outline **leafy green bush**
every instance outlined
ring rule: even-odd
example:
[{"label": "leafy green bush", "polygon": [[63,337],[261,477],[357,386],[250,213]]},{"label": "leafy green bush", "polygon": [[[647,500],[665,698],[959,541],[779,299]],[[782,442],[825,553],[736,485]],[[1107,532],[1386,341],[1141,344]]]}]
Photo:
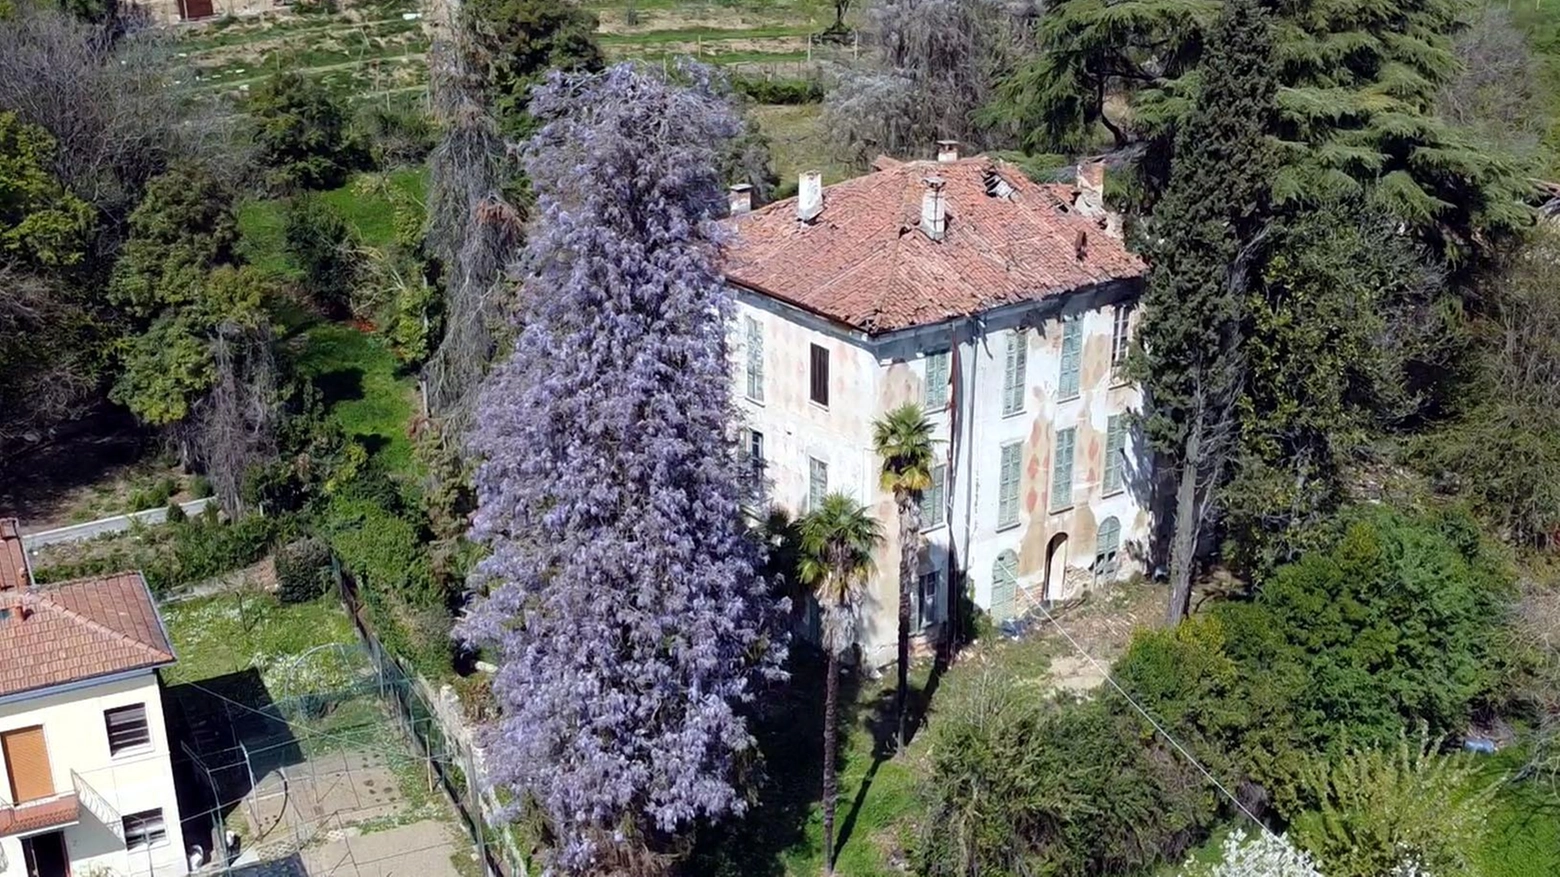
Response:
[{"label": "leafy green bush", "polygon": [[424,160],[435,145],[437,134],[436,126],[424,108],[418,105],[394,104],[371,102],[359,110],[354,120],[354,130],[358,140],[367,145],[374,166],[380,169],[420,163]]},{"label": "leafy green bush", "polygon": [[1406,862],[1416,863],[1424,874],[1473,874],[1479,872],[1470,856],[1479,848],[1494,807],[1496,785],[1481,779],[1477,766],[1466,755],[1439,756],[1428,739],[1411,743],[1405,736],[1392,746],[1353,752],[1341,757],[1310,756],[1304,771],[1302,789],[1308,809],[1293,819],[1290,836],[1314,856],[1321,871],[1331,877],[1379,877]]},{"label": "leafy green bush", "polygon": [[171,524],[180,523],[188,520],[188,516],[179,502],[170,500],[166,506],[165,515],[165,522]]},{"label": "leafy green bush", "polygon": [[255,139],[260,159],[270,170],[267,181],[278,190],[331,189],[342,185],[351,169],[361,164],[361,151],[349,135],[346,105],[330,94],[321,82],[292,71],[285,71],[273,75],[254,89],[247,101],[247,108],[255,123]]},{"label": "leafy green bush", "polygon": [[178,486],[175,480],[168,476],[163,476],[150,484],[137,488],[131,492],[129,499],[130,511],[135,512],[148,510],[166,506],[173,495],[177,492]]},{"label": "leafy green bush", "polygon": [[318,538],[307,537],[286,544],[275,554],[275,565],[278,584],[277,596],[283,603],[298,603],[311,601],[326,593],[333,581],[332,553],[328,544]]},{"label": "leafy green bush", "polygon": [[1091,875],[1135,873],[1154,863],[1178,859],[1194,841],[1205,835],[1219,814],[1219,802],[1190,764],[1161,745],[1141,719],[1108,700],[1043,704],[1038,690],[991,675],[980,680],[967,698],[942,712],[921,789],[924,815],[914,852],[918,872],[933,877],[1021,874]]},{"label": "leafy green bush", "polygon": [[293,199],[287,204],[285,238],[286,250],[302,271],[305,288],[314,300],[329,316],[342,317],[349,313],[353,290],[359,270],[356,239],[352,229],[340,211],[330,203],[319,197],[305,195]]},{"label": "leafy green bush", "polygon": [[214,490],[210,479],[203,475],[196,475],[190,480],[189,487],[189,491],[193,498],[198,499],[203,499],[208,498],[214,495]]},{"label": "leafy green bush", "polygon": [[730,79],[734,90],[761,104],[804,104],[821,103],[827,93],[823,83],[819,78],[784,78],[752,76],[737,74]]}]

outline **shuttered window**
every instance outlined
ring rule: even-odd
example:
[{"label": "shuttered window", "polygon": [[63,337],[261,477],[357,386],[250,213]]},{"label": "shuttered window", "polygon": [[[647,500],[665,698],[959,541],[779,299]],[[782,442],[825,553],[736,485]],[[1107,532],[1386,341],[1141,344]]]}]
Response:
[{"label": "shuttered window", "polygon": [[1116,517],[1107,517],[1098,528],[1096,555],[1094,566],[1095,581],[1106,582],[1114,580],[1119,568],[1120,524]]},{"label": "shuttered window", "polygon": [[925,407],[930,410],[939,410],[945,408],[948,402],[950,353],[948,350],[927,355],[926,362]]},{"label": "shuttered window", "polygon": [[1125,420],[1123,415],[1111,415],[1108,420],[1102,491],[1107,496],[1121,491],[1124,486],[1124,466]]},{"label": "shuttered window", "polygon": [[937,606],[937,596],[942,575],[937,570],[919,575],[916,611],[916,629],[924,629],[936,622]]},{"label": "shuttered window", "polygon": [[123,831],[127,852],[158,846],[166,842],[167,836],[162,809],[153,809],[124,816],[122,820]]},{"label": "shuttered window", "polygon": [[1080,391],[1080,372],[1082,345],[1082,328],[1080,319],[1074,317],[1063,322],[1062,346],[1058,387],[1058,398],[1069,399],[1078,396]]},{"label": "shuttered window", "polygon": [[829,354],[826,349],[817,345],[810,345],[810,395],[811,401],[827,407],[829,403]]},{"label": "shuttered window", "polygon": [[762,325],[754,318],[746,317],[746,396],[751,400],[759,402],[764,401],[764,342]]},{"label": "shuttered window", "polygon": [[1017,556],[1012,550],[1005,550],[998,555],[993,567],[992,591],[990,608],[992,619],[999,623],[1013,618],[1016,613],[1017,579],[1016,573],[1017,565]]},{"label": "shuttered window", "polygon": [[1008,335],[1004,372],[1003,409],[1004,416],[1016,414],[1023,411],[1025,382],[1027,370],[1027,338],[1023,332],[1016,330]]},{"label": "shuttered window", "polygon": [[820,507],[828,491],[828,479],[827,464],[814,458],[809,458],[809,510],[814,510]]},{"label": "shuttered window", "polygon": [[921,512],[923,528],[929,529],[943,525],[945,518],[946,466],[940,465],[932,468],[930,486],[921,493]]},{"label": "shuttered window", "polygon": [[6,732],[0,737],[9,776],[12,802],[19,804],[52,796],[55,792],[50,764],[42,726],[33,726]]},{"label": "shuttered window", "polygon": [[1111,363],[1119,380],[1130,350],[1130,318],[1131,310],[1130,306],[1122,305],[1114,308],[1112,334]]},{"label": "shuttered window", "polygon": [[1072,495],[1074,459],[1075,428],[1068,428],[1056,431],[1050,503],[1051,510],[1057,511],[1069,508],[1073,505]]},{"label": "shuttered window", "polygon": [[998,528],[1001,529],[1018,525],[1019,520],[1019,496],[1022,450],[1022,443],[1012,443],[1002,447],[1000,457]]},{"label": "shuttered window", "polygon": [[104,715],[111,756],[125,751],[150,745],[150,734],[144,703],[105,711]]}]

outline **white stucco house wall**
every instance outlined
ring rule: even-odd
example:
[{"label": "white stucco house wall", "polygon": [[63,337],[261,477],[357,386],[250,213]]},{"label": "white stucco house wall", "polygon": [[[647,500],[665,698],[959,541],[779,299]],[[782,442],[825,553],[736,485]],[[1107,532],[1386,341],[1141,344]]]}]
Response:
[{"label": "white stucco house wall", "polygon": [[866,597],[860,639],[868,663],[891,662],[897,637],[898,533],[893,495],[879,487],[880,462],[872,447],[872,422],[908,400],[923,404],[934,425],[939,468],[922,510],[926,522],[916,623],[929,640],[940,631],[960,590],[999,621],[1027,614],[1038,602],[1070,599],[1141,569],[1149,533],[1147,464],[1126,415],[1140,404],[1139,390],[1121,378],[1145,266],[1121,241],[1119,221],[1103,208],[1103,165],[1084,165],[1075,184],[1036,184],[1010,165],[983,156],[962,157],[946,142],[937,161],[878,160],[872,173],[825,188],[815,174],[804,174],[798,197],[750,211],[744,188],[734,189],[723,271],[737,301],[731,339],[733,388],[745,424],[741,440],[748,455],[762,459],[769,501],[800,516],[825,492],[844,491],[870,507],[886,535]]},{"label": "white stucco house wall", "polygon": [[0,522],[0,800],[0,877],[86,877],[90,875],[182,875],[188,872],[157,671],[176,659],[144,579],[134,572],[55,585],[33,584],[14,520]]}]

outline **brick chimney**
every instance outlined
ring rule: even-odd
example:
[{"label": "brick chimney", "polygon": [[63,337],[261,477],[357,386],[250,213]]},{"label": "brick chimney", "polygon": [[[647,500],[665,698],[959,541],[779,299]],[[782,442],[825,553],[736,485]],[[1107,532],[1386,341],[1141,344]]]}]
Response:
[{"label": "brick chimney", "polygon": [[948,163],[957,162],[960,158],[960,143],[956,140],[939,140],[937,143],[937,161],[940,163]]},{"label": "brick chimney", "polygon": [[1123,227],[1120,215],[1108,210],[1105,204],[1105,162],[1097,161],[1080,162],[1077,167],[1075,186],[1077,193],[1074,200],[1074,205],[1080,215],[1096,220],[1099,226],[1109,235],[1118,239],[1123,236]]},{"label": "brick chimney", "polygon": [[920,228],[932,241],[942,241],[945,235],[947,222],[946,207],[946,199],[943,192],[945,182],[941,177],[933,175],[924,179],[926,187],[923,193]]},{"label": "brick chimney", "polygon": [[805,222],[810,222],[818,217],[823,208],[823,201],[821,172],[815,170],[802,172],[800,176],[797,202],[798,220]]},{"label": "brick chimney", "polygon": [[753,188],[750,184],[740,183],[730,186],[728,198],[730,216],[734,216],[750,212],[752,208],[752,192]]}]

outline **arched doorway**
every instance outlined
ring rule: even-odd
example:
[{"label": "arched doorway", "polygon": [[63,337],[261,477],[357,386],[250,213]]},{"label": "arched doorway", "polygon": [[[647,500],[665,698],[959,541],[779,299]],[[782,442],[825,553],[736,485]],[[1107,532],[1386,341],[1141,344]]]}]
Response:
[{"label": "arched doorway", "polygon": [[1059,599],[1065,593],[1065,580],[1067,560],[1068,535],[1064,532],[1054,535],[1048,544],[1046,558],[1044,599],[1049,600]]},{"label": "arched doorway", "polygon": [[1098,584],[1114,581],[1119,570],[1120,524],[1118,519],[1112,515],[1100,523],[1097,535],[1096,553],[1094,563],[1094,581]]},{"label": "arched doorway", "polygon": [[1014,618],[1016,612],[1017,580],[1017,556],[1012,550],[1005,550],[998,555],[993,567],[991,599],[990,609],[992,620],[998,623]]}]

